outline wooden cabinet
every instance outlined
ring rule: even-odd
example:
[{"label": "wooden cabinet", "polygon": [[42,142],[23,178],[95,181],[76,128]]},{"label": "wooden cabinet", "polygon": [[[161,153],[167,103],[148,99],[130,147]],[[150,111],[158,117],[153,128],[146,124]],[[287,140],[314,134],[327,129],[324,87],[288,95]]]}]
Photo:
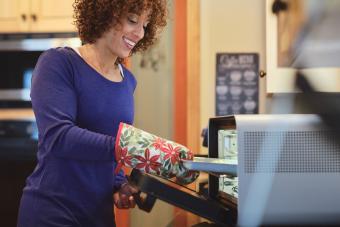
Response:
[{"label": "wooden cabinet", "polygon": [[0,32],[16,32],[20,31],[24,32],[28,31],[29,26],[28,25],[27,21],[28,19],[29,1],[21,0],[1,0],[0,3],[1,7],[0,8]]},{"label": "wooden cabinet", "polygon": [[[44,32],[54,30],[52,31],[58,32],[71,31],[75,31],[75,28],[73,24],[73,6],[72,8],[73,0],[31,0],[31,18],[33,22],[31,28],[32,32]],[[28,1],[24,0],[22,1]]]},{"label": "wooden cabinet", "polygon": [[0,0],[0,33],[24,33],[58,32],[75,32],[75,27],[73,24],[73,6],[72,8],[73,1],[69,0]]}]

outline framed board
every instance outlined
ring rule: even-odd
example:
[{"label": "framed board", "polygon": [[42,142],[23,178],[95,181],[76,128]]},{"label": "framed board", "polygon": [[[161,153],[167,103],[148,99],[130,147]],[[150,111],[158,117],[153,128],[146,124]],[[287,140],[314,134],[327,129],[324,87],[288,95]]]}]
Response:
[{"label": "framed board", "polygon": [[259,89],[258,75],[259,69],[259,57],[257,53],[217,53],[216,58],[216,87],[215,91],[216,97],[216,116],[219,116],[235,114],[254,114],[258,113]]}]

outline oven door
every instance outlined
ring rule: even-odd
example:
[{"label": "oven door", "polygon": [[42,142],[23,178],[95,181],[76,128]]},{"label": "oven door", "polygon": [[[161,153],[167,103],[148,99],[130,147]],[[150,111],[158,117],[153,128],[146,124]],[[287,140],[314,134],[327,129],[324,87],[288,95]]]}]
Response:
[{"label": "oven door", "polygon": [[143,173],[134,169],[131,173],[129,179],[133,184],[135,184],[144,195],[144,204],[135,196],[138,207],[143,210],[150,211],[156,199],[158,199],[207,219],[219,225],[225,226],[234,225],[237,219],[236,212],[233,210],[227,208],[217,201],[210,199],[199,193],[183,186],[162,178]]},{"label": "oven door", "polygon": [[1,182],[0,193],[0,206],[1,226],[16,226],[17,216],[20,200],[25,183],[27,177],[31,174],[35,167],[36,163],[37,141],[36,126],[34,121],[28,120],[8,120],[0,119],[0,178]]},{"label": "oven door", "polygon": [[5,39],[0,33],[0,108],[31,108],[30,95],[31,81],[32,73],[40,55],[48,49],[62,46],[77,47],[81,45],[80,39],[76,37],[64,38],[36,38],[14,39],[14,37],[8,37]]}]

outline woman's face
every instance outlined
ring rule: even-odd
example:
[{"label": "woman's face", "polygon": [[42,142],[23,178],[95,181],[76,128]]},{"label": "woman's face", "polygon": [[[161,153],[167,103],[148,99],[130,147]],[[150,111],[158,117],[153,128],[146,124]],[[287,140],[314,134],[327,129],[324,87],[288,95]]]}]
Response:
[{"label": "woman's face", "polygon": [[124,58],[128,57],[131,51],[138,42],[144,37],[145,29],[148,23],[149,19],[149,12],[145,12],[140,15],[132,13],[128,13],[127,15],[123,16],[120,22],[103,35],[102,40],[105,46],[111,53],[117,57]]}]

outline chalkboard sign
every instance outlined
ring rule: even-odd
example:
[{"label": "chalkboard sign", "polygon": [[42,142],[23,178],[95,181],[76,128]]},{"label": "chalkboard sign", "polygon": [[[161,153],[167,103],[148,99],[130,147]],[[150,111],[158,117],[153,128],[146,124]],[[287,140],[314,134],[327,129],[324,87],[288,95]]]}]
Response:
[{"label": "chalkboard sign", "polygon": [[258,54],[254,53],[218,53],[216,60],[216,116],[219,116],[235,114],[254,114],[258,113],[258,85],[259,59]]}]

